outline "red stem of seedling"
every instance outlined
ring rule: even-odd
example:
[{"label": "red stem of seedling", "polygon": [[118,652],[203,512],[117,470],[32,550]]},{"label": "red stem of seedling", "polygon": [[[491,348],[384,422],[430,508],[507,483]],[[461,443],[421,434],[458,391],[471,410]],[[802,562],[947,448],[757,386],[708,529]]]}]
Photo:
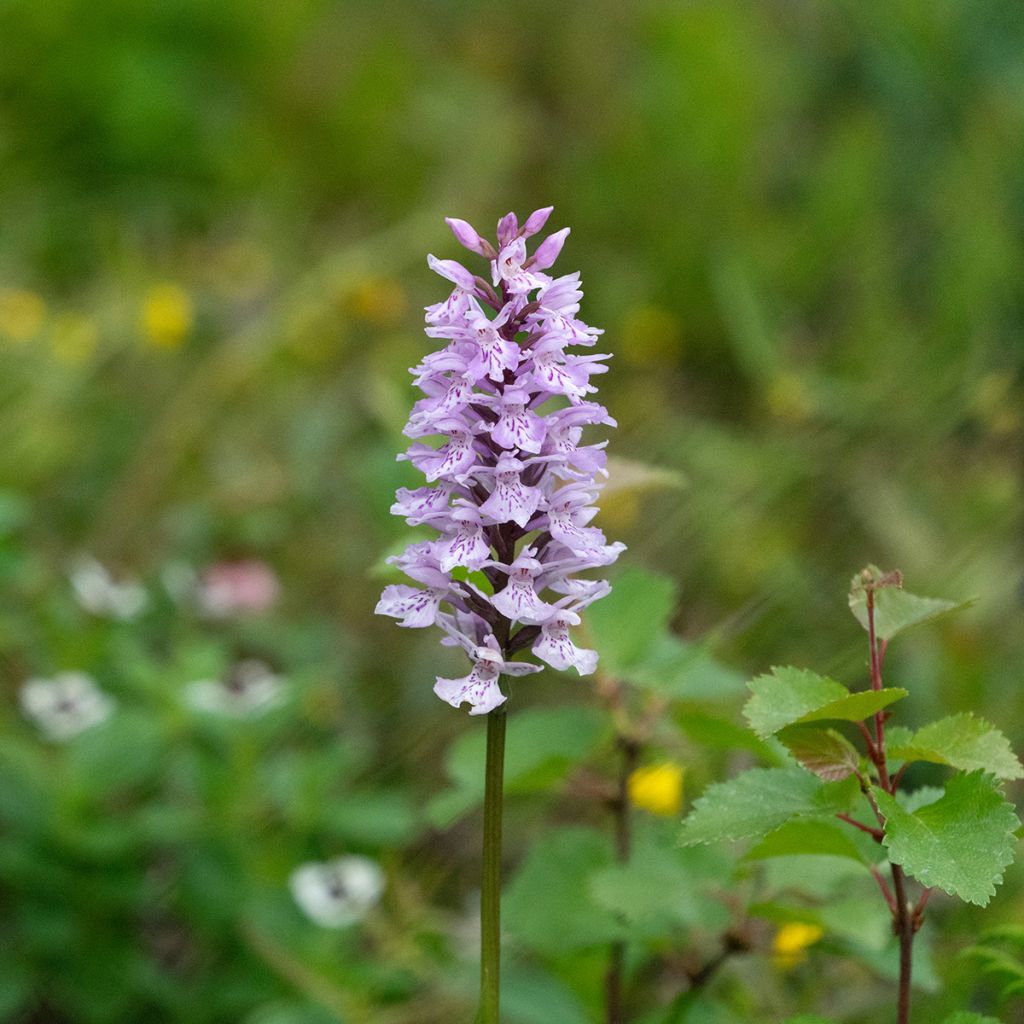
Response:
[{"label": "red stem of seedling", "polygon": [[[886,886],[883,891],[893,917],[893,929],[899,941],[900,955],[900,968],[897,1013],[897,1024],[909,1024],[912,968],[912,949],[914,934],[921,924],[917,908],[912,912],[907,900],[904,873],[900,865],[891,864],[893,885],[891,894]],[[874,590],[869,587],[866,592],[866,603],[870,652],[871,689],[878,692],[883,688],[882,667],[887,645],[886,641],[879,642],[876,635]],[[885,714],[879,710],[874,717],[875,731],[873,760],[877,768],[880,784],[885,791],[894,795],[898,778],[890,780],[885,749]],[[876,802],[872,799],[872,804],[884,829],[884,818],[879,812]],[[876,879],[884,883],[884,879],[873,869]],[[923,915],[923,900],[917,905]],[[870,789],[866,792],[870,800]]]}]

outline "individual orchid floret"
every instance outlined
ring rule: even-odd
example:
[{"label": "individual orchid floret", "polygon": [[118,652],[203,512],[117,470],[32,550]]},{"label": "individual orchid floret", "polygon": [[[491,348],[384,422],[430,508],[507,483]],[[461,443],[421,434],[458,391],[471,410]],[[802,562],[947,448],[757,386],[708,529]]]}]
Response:
[{"label": "individual orchid floret", "polygon": [[413,444],[404,454],[397,456],[400,461],[407,460],[423,472],[427,481],[432,483],[443,477],[454,477],[467,471],[476,462],[477,456],[473,437],[484,428],[471,426],[462,416],[443,417],[431,425],[429,434],[446,433],[449,440],[438,450],[423,444]]},{"label": "individual orchid floret", "polygon": [[480,511],[495,523],[513,522],[524,528],[533,516],[542,500],[542,495],[538,488],[526,486],[523,482],[522,475],[528,464],[505,452],[500,456],[496,465],[492,467],[478,467],[474,473],[478,478],[485,475],[494,477],[493,489],[487,498],[480,506]]},{"label": "individual orchid floret", "polygon": [[490,427],[490,437],[497,445],[506,450],[519,449],[524,452],[539,454],[542,450],[546,434],[545,420],[528,407],[532,397],[527,388],[519,385],[511,385],[496,397],[484,397],[480,399],[481,403],[495,409],[499,415],[497,421]]},{"label": "individual orchid floret", "polygon": [[446,516],[452,491],[460,490],[453,481],[445,480],[430,488],[419,488],[415,490],[400,488],[396,493],[396,500],[390,510],[393,515],[404,516],[408,525],[419,525],[439,516]]},{"label": "individual orchid floret", "polygon": [[565,608],[558,606],[541,626],[539,637],[532,647],[532,652],[540,659],[553,667],[564,671],[573,668],[581,675],[591,674],[595,671],[599,657],[596,651],[578,648],[572,641],[569,635],[569,628],[580,624],[581,619],[578,614]]},{"label": "individual orchid floret", "polygon": [[497,684],[499,675],[521,676],[541,671],[540,666],[527,663],[504,660],[499,646],[493,635],[488,635],[484,643],[476,648],[473,654],[474,664],[472,671],[467,676],[457,679],[437,677],[433,692],[456,708],[467,702],[471,705],[469,714],[474,715],[487,714],[508,699]]},{"label": "individual orchid floret", "polygon": [[472,664],[468,676],[438,679],[434,691],[455,707],[468,702],[472,714],[486,714],[503,705],[509,695],[501,680],[536,672],[540,666],[511,660],[522,649],[560,670],[593,671],[597,655],[574,645],[571,636],[584,606],[608,592],[607,582],[586,578],[587,571],[610,565],[624,548],[591,524],[605,477],[605,439],[585,436],[591,429],[616,423],[594,399],[594,378],[607,370],[607,355],[581,355],[574,347],[592,348],[601,331],[579,320],[582,291],[578,272],[555,277],[548,273],[570,236],[567,227],[532,242],[544,230],[552,210],[544,206],[521,223],[513,212],[499,220],[496,240],[484,239],[469,222],[452,217],[447,221],[458,243],[490,263],[490,284],[458,261],[429,257],[429,266],[455,287],[446,301],[427,308],[425,333],[445,346],[425,355],[411,373],[422,396],[414,405],[404,432],[414,442],[399,457],[425,476],[426,486],[399,488],[391,511],[411,524],[436,530],[436,539],[412,543],[403,554],[388,560],[412,581],[386,587],[376,610],[410,628],[440,627],[445,646],[463,649]]},{"label": "individual orchid floret", "polygon": [[465,499],[460,499],[450,511],[449,522],[456,528],[454,533],[438,542],[439,567],[447,574],[458,565],[473,570],[480,570],[491,558],[491,549],[485,533],[485,520],[482,511]]},{"label": "individual orchid floret", "polygon": [[540,598],[537,592],[536,581],[545,568],[535,556],[535,549],[529,548],[523,551],[510,566],[494,566],[508,575],[507,585],[493,596],[492,603],[497,610],[513,622],[536,623],[543,621],[550,613],[551,607]]}]

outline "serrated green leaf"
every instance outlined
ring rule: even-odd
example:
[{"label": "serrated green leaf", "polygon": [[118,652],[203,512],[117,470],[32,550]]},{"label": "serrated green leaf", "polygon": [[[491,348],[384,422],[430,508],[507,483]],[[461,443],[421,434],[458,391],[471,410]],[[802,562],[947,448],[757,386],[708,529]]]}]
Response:
[{"label": "serrated green leaf", "polygon": [[[972,601],[957,602],[932,598],[919,597],[896,586],[886,586],[874,590],[874,613],[876,638],[887,641],[911,628],[931,621],[941,616],[969,607]],[[868,630],[868,622],[866,592],[859,578],[855,576],[849,599],[849,608],[864,629]]]},{"label": "serrated green leaf", "polygon": [[781,731],[779,738],[801,766],[824,781],[838,781],[856,773],[861,757],[851,743],[835,730],[815,728],[804,726],[794,726]]},{"label": "serrated green leaf", "polygon": [[809,819],[797,819],[786,823],[769,834],[747,852],[746,859],[759,860],[785,856],[801,856],[808,855],[845,857],[861,863],[874,863],[866,858],[855,842],[852,829],[844,828],[825,820]]},{"label": "serrated green leaf", "polygon": [[1012,862],[1016,843],[1012,833],[1019,823],[1013,807],[1004,799],[992,777],[978,772],[951,777],[941,799],[909,814],[891,795],[880,790],[875,792],[879,807],[886,819],[884,841],[890,860],[903,866],[906,871],[925,885],[939,888],[966,901],[985,906],[1001,881],[1004,869]]},{"label": "serrated green leaf", "polygon": [[794,818],[827,817],[850,808],[858,792],[854,780],[825,784],[800,768],[791,768],[753,769],[727,782],[711,785],[697,802],[683,824],[680,841],[684,845],[764,836]]},{"label": "serrated green leaf", "polygon": [[749,685],[752,695],[742,711],[753,729],[761,737],[766,737],[788,726],[826,720],[861,721],[906,695],[907,691],[897,688],[851,693],[843,684],[810,671],[791,667],[775,667],[771,671],[752,680]]},{"label": "serrated green leaf", "polygon": [[900,733],[889,738],[888,751],[890,756],[905,761],[923,761],[950,766],[965,771],[982,770],[1002,779],[1011,780],[1024,777],[1024,767],[1012,750],[1005,735],[985,720],[967,712],[939,720],[924,727],[908,737]]},{"label": "serrated green leaf", "polygon": [[914,813],[919,809],[934,803],[941,799],[944,794],[944,788],[937,786],[924,786],[912,791],[899,790],[895,796],[901,807],[909,813]]}]

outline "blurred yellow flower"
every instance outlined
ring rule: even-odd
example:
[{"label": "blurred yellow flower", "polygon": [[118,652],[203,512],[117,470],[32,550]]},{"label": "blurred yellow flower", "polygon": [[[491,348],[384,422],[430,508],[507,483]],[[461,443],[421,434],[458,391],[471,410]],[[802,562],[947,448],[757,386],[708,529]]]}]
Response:
[{"label": "blurred yellow flower", "polygon": [[791,922],[784,925],[777,931],[772,944],[773,959],[777,967],[784,970],[793,968],[807,958],[806,950],[820,940],[824,934],[822,928],[816,925],[802,922]]},{"label": "blurred yellow flower", "polygon": [[154,347],[168,349],[177,348],[191,331],[193,324],[193,306],[190,296],[176,284],[166,283],[151,288],[145,296],[142,311],[142,327],[146,340]]},{"label": "blurred yellow flower", "polygon": [[37,334],[42,326],[46,313],[45,301],[38,294],[25,289],[0,289],[0,334],[15,342],[23,342]]},{"label": "blurred yellow flower", "polygon": [[630,776],[628,782],[629,801],[635,806],[660,816],[674,816],[681,810],[683,795],[684,767],[674,762],[666,762],[661,764],[642,767],[635,770]]},{"label": "blurred yellow flower", "polygon": [[96,323],[86,315],[75,313],[63,313],[54,321],[51,337],[51,342],[54,356],[61,362],[68,364],[79,364],[89,359],[95,350],[99,333]]}]

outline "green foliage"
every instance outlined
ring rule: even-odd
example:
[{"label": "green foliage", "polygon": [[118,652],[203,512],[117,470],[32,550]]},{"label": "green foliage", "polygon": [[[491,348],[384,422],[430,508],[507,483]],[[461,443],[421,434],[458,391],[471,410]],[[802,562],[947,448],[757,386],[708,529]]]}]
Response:
[{"label": "green foliage", "polygon": [[[874,604],[875,632],[878,639],[887,641],[911,628],[927,623],[953,612],[969,607],[972,601],[958,602],[917,596],[903,590],[901,585],[886,585],[874,590]],[[867,593],[862,578],[858,575],[853,581],[849,598],[850,609],[864,629],[868,630]],[[867,570],[877,578],[882,575],[874,566]]]},{"label": "green foliage", "polygon": [[676,585],[670,578],[637,569],[628,569],[617,577],[613,593],[587,610],[587,619],[605,663],[605,670],[613,674],[625,675],[647,658],[650,652],[667,628],[677,597]]},{"label": "green foliage", "polygon": [[944,1021],[943,1024],[1002,1024],[999,1020],[987,1015],[983,1015],[967,1011],[958,1011]]},{"label": "green foliage", "polygon": [[679,842],[688,845],[765,836],[794,818],[825,818],[850,809],[857,793],[856,783],[852,780],[835,783],[823,783],[799,768],[751,769],[727,782],[714,784],[705,791],[683,823]]},{"label": "green foliage", "polygon": [[[545,790],[565,774],[570,765],[584,758],[609,734],[610,725],[595,707],[571,705],[557,708],[526,709],[510,717],[507,728],[505,778],[505,793],[523,794]],[[471,721],[466,731],[452,744],[446,759],[446,768],[452,787],[433,798],[427,806],[427,817],[436,827],[444,827],[480,804],[483,798],[486,737],[482,723]]]},{"label": "green foliage", "polygon": [[842,684],[807,670],[786,667],[772,669],[770,673],[755,678],[749,685],[753,695],[744,707],[744,713],[753,730],[763,738],[773,734],[788,726],[826,720],[860,721],[907,695],[905,690],[896,688],[852,693]]},{"label": "green foliage", "polygon": [[[750,765],[787,763],[784,746],[737,727],[744,674],[794,658],[847,682],[863,676],[864,648],[842,641],[845,608],[828,598],[832,581],[870,550],[898,559],[921,585],[983,595],[974,614],[937,631],[911,631],[886,664],[915,696],[908,722],[970,706],[1021,744],[1020,516],[1024,293],[1019,91],[1024,24],[1015,6],[992,0],[939,4],[596,3],[592,6],[309,3],[141,3],[59,0],[0,4],[0,180],[0,951],[0,1019],[89,1024],[309,1024],[472,1019],[471,905],[479,885],[474,788],[445,773],[455,734],[480,730],[430,696],[432,679],[462,663],[427,630],[400,630],[371,616],[381,584],[369,567],[416,534],[386,513],[395,487],[414,479],[394,458],[411,395],[405,370],[424,355],[421,307],[443,296],[422,255],[458,256],[442,216],[463,215],[483,230],[509,207],[557,204],[552,226],[573,225],[563,268],[583,270],[585,304],[615,360],[599,385],[618,423],[597,526],[629,545],[627,564],[681,583],[681,599],[649,641],[623,674],[662,708],[649,753],[684,761],[693,791]],[[844,1024],[891,1021],[891,945],[865,971],[829,955],[785,974],[760,953],[735,959],[700,994],[685,1024],[767,1024],[816,1005]],[[565,747],[512,783],[505,853],[511,879],[536,838],[584,822],[605,833],[612,746],[564,735]],[[787,868],[786,902],[830,920],[829,952],[867,960],[837,928],[880,899],[852,858],[798,856],[736,865],[722,848],[690,848],[721,868],[685,861],[695,889],[724,889],[736,914],[768,868]],[[376,918],[349,934],[319,930],[291,904],[286,877],[297,862],[357,851],[383,861],[391,881]],[[508,1021],[600,1020],[605,949],[508,958]],[[87,668],[118,701],[118,717],[64,747],[41,740],[17,708],[22,682],[63,668]],[[265,617],[208,620],[162,580],[234,556],[265,558],[281,577],[282,603]],[[183,688],[252,653],[270,657],[295,686],[289,703],[265,719],[227,722],[187,709]],[[698,933],[632,942],[629,971],[638,1024],[680,1024],[649,1003],[685,984],[686,966],[716,952],[715,935]],[[68,591],[67,562],[84,550],[147,582],[151,609],[130,624],[80,613]],[[940,1021],[965,1000],[950,952],[979,934],[979,913],[934,898],[938,967],[950,990],[915,1008],[914,1021]],[[157,347],[142,316],[153,285],[176,284],[192,306],[191,325],[172,347]],[[594,703],[592,682],[548,673],[517,684],[516,707]],[[271,917],[274,946],[240,939],[240,915]],[[906,781],[932,781],[949,770],[915,762]],[[899,802],[909,811],[943,794],[923,786]],[[1007,915],[1020,903],[1021,874],[1007,872]],[[1017,770],[985,743],[978,767]],[[819,905],[818,859],[831,862],[828,902]]]},{"label": "green foliage", "polygon": [[641,844],[627,864],[613,864],[594,873],[589,880],[589,896],[598,905],[613,912],[628,928],[633,939],[654,938],[683,934],[691,928],[713,931],[724,929],[729,923],[728,913],[722,904],[707,894],[709,875],[706,862],[699,857],[699,852],[648,843]]},{"label": "green foliage", "polygon": [[779,738],[801,766],[824,781],[839,781],[856,772],[860,763],[860,756],[851,743],[838,732],[803,726],[793,726],[783,730]]},{"label": "green foliage", "polygon": [[670,619],[677,600],[676,584],[664,576],[637,569],[629,569],[620,575],[611,594],[587,610],[586,622],[601,658],[601,671],[663,696],[690,700],[723,699],[742,687],[742,676],[716,661],[703,646],[684,642],[669,631]]},{"label": "green foliage", "polygon": [[878,859],[877,848],[871,839],[859,833],[828,820],[799,818],[788,821],[767,835],[746,852],[747,860],[760,860],[777,857],[792,856],[833,856],[851,859],[861,864],[874,864]]},{"label": "green foliage", "polygon": [[592,830],[574,827],[560,830],[534,844],[507,890],[504,900],[504,925],[512,937],[532,949],[551,955],[576,948],[593,946],[609,942],[624,935],[622,922],[612,910],[598,904],[590,898],[588,879],[599,871],[609,868],[612,863],[612,849],[607,836]]},{"label": "green foliage", "polygon": [[1005,1001],[1015,998],[1024,998],[1024,926],[1016,924],[1006,924],[983,931],[978,937],[977,943],[963,950],[961,956],[977,965],[983,975],[994,980],[999,989],[1000,1000]]},{"label": "green foliage", "polygon": [[968,902],[986,906],[1002,879],[1004,869],[1012,862],[1016,845],[1014,832],[1019,822],[1011,804],[1006,802],[993,779],[980,771],[951,777],[942,798],[910,813],[889,794],[876,789],[875,797],[886,820],[884,844],[891,860],[925,885],[939,888]]},{"label": "green foliage", "polygon": [[948,766],[964,771],[980,770],[1005,780],[1024,778],[1024,767],[1011,749],[1008,739],[995,727],[970,713],[962,713],[933,722],[911,734],[893,730],[888,747],[891,757],[906,761],[925,761]]}]

